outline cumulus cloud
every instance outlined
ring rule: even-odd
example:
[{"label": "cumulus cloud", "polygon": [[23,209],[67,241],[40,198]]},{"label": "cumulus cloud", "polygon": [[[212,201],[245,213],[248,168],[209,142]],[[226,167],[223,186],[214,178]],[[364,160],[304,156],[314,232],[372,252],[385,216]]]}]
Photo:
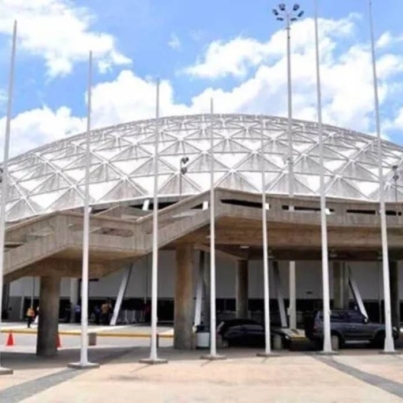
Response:
[{"label": "cumulus cloud", "polygon": [[[166,116],[208,112],[211,97],[215,100],[216,113],[262,113],[285,117],[287,110],[287,85],[284,30],[279,30],[265,43],[252,38],[239,38],[228,41],[216,41],[207,48],[205,54],[200,57],[200,63],[192,66],[199,72],[195,75],[204,79],[233,76],[238,80],[231,88],[223,90],[218,83],[215,88],[209,85],[185,104],[177,101],[172,83],[168,79],[161,82],[161,114]],[[324,109],[324,122],[365,132],[373,132],[373,96],[371,56],[367,43],[357,43],[355,32],[357,28],[357,16],[350,16],[340,20],[321,20],[321,38],[320,42]],[[101,127],[155,116],[155,81],[140,77],[130,70],[124,70],[114,79],[96,84],[93,90],[93,127]],[[293,25],[293,105],[294,117],[316,121],[316,88],[313,19],[306,19]],[[14,152],[20,152],[59,138],[70,132],[77,132],[84,129],[85,118],[74,117],[69,109],[63,107],[56,112],[44,107],[17,116],[12,123]],[[385,43],[379,52],[378,65],[381,107],[385,106],[389,97],[395,97],[403,91],[396,87],[396,77],[403,72],[403,57],[390,46]],[[393,119],[385,120],[384,129],[391,130],[403,126],[403,108]]]},{"label": "cumulus cloud", "polygon": [[[255,67],[260,65],[264,62],[270,63],[272,60],[283,56],[285,49],[285,35],[283,30],[279,30],[266,42],[261,42],[253,38],[238,37],[226,42],[219,40],[213,41],[207,48],[206,52],[192,65],[184,69],[183,73],[194,77],[201,78],[215,79],[228,76],[243,77],[249,72],[251,67]],[[320,33],[323,44],[322,48],[328,52],[332,50],[335,45],[335,39],[348,36],[354,31],[354,23],[357,18],[353,13],[349,18],[338,20],[320,20]],[[292,53],[304,52],[308,49],[313,47],[313,28],[311,19],[306,19],[298,22],[293,25],[292,32]]]},{"label": "cumulus cloud", "polygon": [[77,6],[71,0],[37,0],[33,1],[21,0],[1,0],[0,33],[8,35],[12,34],[13,21],[18,19],[19,48],[32,55],[44,58],[49,76],[53,77],[67,74],[71,72],[75,63],[87,60],[89,49],[93,50],[100,71],[105,71],[116,65],[126,65],[130,63],[129,59],[117,50],[116,42],[114,37],[106,33],[94,31],[91,27],[95,18],[89,9]]},{"label": "cumulus cloud", "polygon": [[[30,150],[39,146],[62,138],[70,134],[74,134],[85,130],[85,119],[73,116],[70,109],[66,107],[61,107],[55,111],[44,105],[43,107],[20,113],[12,120],[10,142],[10,155],[17,155],[24,151]],[[0,128],[5,128],[7,118],[3,117],[0,121]]]}]

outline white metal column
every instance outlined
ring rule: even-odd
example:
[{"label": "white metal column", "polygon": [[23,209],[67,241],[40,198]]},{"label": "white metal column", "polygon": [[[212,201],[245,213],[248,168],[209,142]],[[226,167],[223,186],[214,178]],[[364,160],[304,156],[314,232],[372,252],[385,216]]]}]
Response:
[{"label": "white metal column", "polygon": [[349,266],[349,284],[354,298],[362,315],[368,318],[368,315],[361,295],[357,284],[354,278],[353,278],[351,269]]},{"label": "white metal column", "polygon": [[194,326],[197,326],[201,324],[202,303],[203,295],[203,283],[205,264],[205,252],[204,252],[200,250],[199,253],[199,262],[198,273],[196,293],[195,311]]},{"label": "white metal column", "polygon": [[273,275],[274,285],[276,292],[278,303],[282,328],[286,328],[287,326],[287,319],[283,292],[282,287],[280,276],[279,267],[278,261],[274,261],[272,262],[273,270]]},{"label": "white metal column", "polygon": [[126,292],[129,281],[134,267],[134,263],[133,263],[123,271],[122,280],[119,289],[116,302],[115,305],[114,310],[110,324],[111,326],[115,326],[119,315],[124,296]]}]

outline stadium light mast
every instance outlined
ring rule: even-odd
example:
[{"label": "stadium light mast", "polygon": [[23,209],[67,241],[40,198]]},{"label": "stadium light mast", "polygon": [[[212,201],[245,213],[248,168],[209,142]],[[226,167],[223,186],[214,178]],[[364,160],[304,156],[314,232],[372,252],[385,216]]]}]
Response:
[{"label": "stadium light mast", "polygon": [[154,187],[153,210],[153,227],[152,250],[152,273],[151,286],[152,290],[151,301],[151,341],[150,356],[149,358],[140,360],[141,363],[152,364],[162,364],[167,363],[167,360],[158,358],[157,349],[157,324],[158,320],[157,316],[158,312],[157,306],[158,300],[158,222],[158,162],[159,155],[158,151],[160,138],[160,80],[158,77],[156,85],[156,111],[155,128],[154,157]]},{"label": "stadium light mast", "polygon": [[329,266],[328,249],[327,228],[326,205],[325,184],[324,163],[323,140],[322,98],[321,85],[319,39],[318,12],[318,0],[314,0],[315,39],[316,61],[317,96],[317,107],[318,127],[319,137],[320,159],[320,205],[321,227],[322,266],[323,298],[323,318],[324,325],[323,354],[332,354],[330,315],[330,301],[329,278]]},{"label": "stadium light mast", "polygon": [[[294,181],[293,156],[292,133],[292,80],[291,57],[291,27],[292,23],[298,21],[304,14],[304,12],[296,2],[290,10],[284,3],[280,3],[277,8],[273,8],[273,13],[277,20],[285,23],[285,27],[287,32],[287,76],[288,98],[288,126],[287,130],[288,138],[288,158],[289,190],[289,197],[294,198]],[[289,271],[290,275],[290,296],[289,315],[290,321],[289,326],[292,330],[297,328],[296,307],[296,274],[295,261],[290,261]],[[290,210],[293,211],[293,206],[290,205]]]},{"label": "stadium light mast", "polygon": [[89,53],[88,78],[88,86],[87,90],[88,94],[87,107],[87,121],[86,144],[85,161],[86,159],[85,176],[84,207],[83,243],[82,268],[81,295],[82,293],[81,304],[81,339],[80,362],[71,364],[68,366],[75,369],[89,369],[99,367],[99,364],[88,362],[88,301],[89,279],[89,243],[90,221],[90,189],[91,145],[91,124],[92,102],[92,85],[93,63],[93,55],[91,50]]},{"label": "stadium light mast", "polygon": [[[6,208],[8,189],[8,165],[10,141],[11,125],[12,111],[14,88],[15,62],[17,35],[17,21],[14,22],[11,56],[9,77],[8,90],[8,98],[6,122],[3,163],[2,166],[2,189],[0,213],[0,332],[1,330],[2,307],[3,291],[4,269],[4,251],[5,243],[6,221]],[[0,375],[9,375],[13,373],[12,369],[5,368],[1,366],[1,355],[0,357]]]},{"label": "stadium light mast", "polygon": [[382,247],[383,278],[384,294],[385,333],[384,353],[394,353],[395,351],[392,330],[391,307],[390,285],[388,244],[387,233],[386,210],[385,201],[384,184],[382,160],[382,151],[381,128],[379,105],[378,83],[374,33],[374,28],[372,4],[372,0],[368,0],[368,8],[370,27],[371,50],[374,94],[374,102],[376,126],[377,138],[377,154],[378,160],[379,182],[380,208],[381,231]]}]

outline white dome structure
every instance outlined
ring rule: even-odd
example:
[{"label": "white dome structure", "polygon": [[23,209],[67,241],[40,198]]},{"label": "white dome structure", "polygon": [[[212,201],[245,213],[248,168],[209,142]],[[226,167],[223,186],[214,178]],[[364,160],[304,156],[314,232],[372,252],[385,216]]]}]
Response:
[{"label": "white dome structure", "polygon": [[[198,194],[210,189],[210,146],[211,126],[214,131],[214,165],[216,186],[248,192],[261,192],[261,136],[264,136],[266,191],[270,194],[288,194],[288,147],[286,119],[266,116],[242,115],[214,115],[212,126],[210,114],[161,118],[160,124],[159,161],[159,197],[178,197],[180,185],[180,161],[184,155],[189,158],[186,175],[182,176],[182,195]],[[51,212],[81,207],[83,203],[86,133],[52,143],[14,158],[9,163],[10,179],[7,200],[7,221],[14,221]],[[156,121],[151,119],[95,130],[91,134],[91,168],[90,184],[91,205],[97,205],[144,200],[152,197],[154,173],[153,163]],[[379,196],[376,137],[324,125],[324,149],[326,184],[326,193],[328,197],[366,201],[377,201]],[[317,124],[294,119],[292,128],[294,173],[294,191],[296,196],[315,196],[319,194],[319,140]],[[403,158],[403,148],[383,140],[382,157],[384,169],[386,201],[392,201],[403,196],[403,178],[398,180],[395,189],[394,169],[399,169]]]}]

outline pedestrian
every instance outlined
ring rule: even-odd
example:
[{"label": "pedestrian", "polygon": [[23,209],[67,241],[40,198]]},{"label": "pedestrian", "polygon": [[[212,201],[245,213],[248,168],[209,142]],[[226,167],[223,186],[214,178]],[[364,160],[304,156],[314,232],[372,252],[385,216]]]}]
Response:
[{"label": "pedestrian", "polygon": [[76,323],[80,323],[81,321],[81,307],[78,303],[75,307],[75,321]]},{"label": "pedestrian", "polygon": [[98,305],[94,307],[96,308],[94,310],[95,320],[95,324],[98,325],[100,324],[101,315],[101,311]]},{"label": "pedestrian", "polygon": [[34,322],[35,318],[35,311],[32,306],[30,306],[27,311],[26,315],[27,319],[27,327],[30,328],[31,328],[31,324]]},{"label": "pedestrian", "polygon": [[107,325],[108,323],[109,306],[108,302],[105,302],[101,307],[101,321],[103,325]]}]

